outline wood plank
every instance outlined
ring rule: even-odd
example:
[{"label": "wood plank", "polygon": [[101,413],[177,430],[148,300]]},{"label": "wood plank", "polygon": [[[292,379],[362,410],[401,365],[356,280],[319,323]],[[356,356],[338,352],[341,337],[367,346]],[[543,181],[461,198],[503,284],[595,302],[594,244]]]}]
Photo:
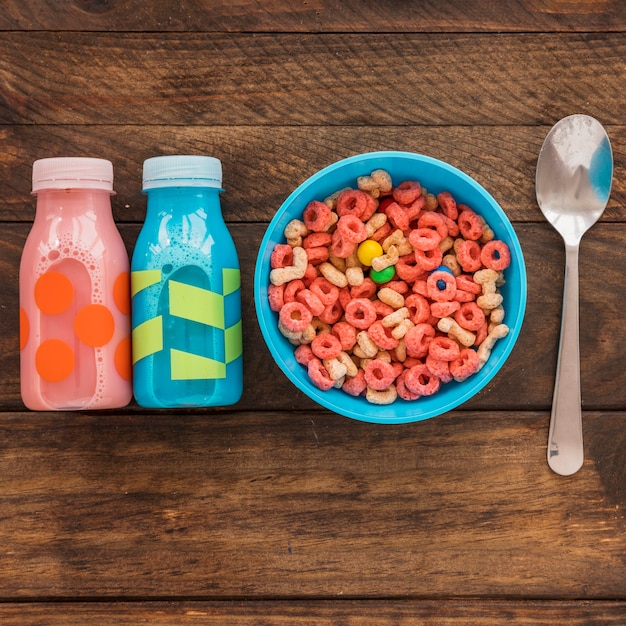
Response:
[{"label": "wood plank", "polygon": [[399,624],[426,626],[508,626],[513,623],[528,626],[587,626],[591,624],[599,626],[622,626],[626,603],[618,601],[535,601],[443,600],[418,601],[353,600],[326,600],[252,601],[177,602],[53,603],[5,603],[0,605],[0,619],[8,626],[36,623],[47,626],[82,626],[87,622],[96,626],[117,626],[121,623],[148,623],[155,626],[198,624],[226,626],[280,626],[298,624],[313,626],[331,626],[340,623],[357,623],[363,626],[385,626]]},{"label": "wood plank", "polygon": [[[513,410],[521,406],[539,411],[551,405],[560,322],[564,264],[564,248],[558,236],[547,224],[525,224],[516,226],[526,258],[528,277],[528,298],[526,320],[517,344],[508,362],[488,387],[466,405],[470,409],[496,408]],[[617,290],[608,296],[609,285],[620,285],[626,272],[626,255],[615,255],[615,249],[626,248],[626,227],[622,224],[602,224],[595,227],[583,239],[580,266],[581,318],[581,371],[583,402],[588,409],[617,410],[626,406],[626,371],[614,365],[622,360],[621,348],[626,342],[626,327],[612,322],[626,306],[624,292]],[[274,363],[263,341],[256,319],[253,297],[253,275],[256,257],[265,227],[259,224],[240,224],[231,228],[239,252],[242,271],[242,303],[244,326],[244,395],[238,407],[245,410],[259,408],[293,410],[314,409],[318,406],[295,389]],[[19,393],[18,288],[19,257],[29,229],[29,224],[4,224],[0,236],[0,291],[3,295],[2,310],[7,313],[0,317],[0,367],[4,373],[0,380],[0,409],[22,407]],[[139,230],[137,225],[124,225],[121,229],[130,253]]]},{"label": "wood plank", "polygon": [[549,471],[545,459],[548,418],[547,413],[459,412],[415,425],[384,426],[365,424],[324,413],[213,413],[201,414],[169,413],[133,415],[91,414],[3,414],[0,421],[0,472],[4,483],[0,499],[0,535],[11,539],[3,543],[0,570],[1,599],[164,598],[238,599],[256,598],[404,598],[488,597],[495,599],[626,600],[626,537],[623,450],[626,443],[626,413],[586,412],[584,426],[588,457],[581,472],[566,480]]},{"label": "wood plank", "polygon": [[291,126],[310,125],[506,125],[549,124],[571,112],[592,112],[606,124],[623,124],[624,110],[626,34],[487,34],[476,37],[468,34],[375,34],[364,37],[354,34],[260,34],[256,35],[143,33],[1,32],[0,48],[10,52],[0,58],[3,89],[0,98],[0,123],[27,124],[74,124],[283,125]]},{"label": "wood plank", "polygon": [[179,0],[174,6],[170,0],[158,0],[148,4],[135,0],[118,1],[113,4],[93,0],[58,4],[53,0],[36,0],[25,3],[17,0],[3,2],[3,10],[0,14],[0,30],[174,31],[283,32],[369,32],[373,30],[402,32],[419,31],[520,31],[573,30],[588,31],[625,30],[626,18],[619,0],[559,0],[501,0],[495,3],[488,0],[433,2],[397,2],[382,0],[374,4],[348,0],[338,3],[327,0],[299,3],[282,0],[267,3],[245,0],[235,3],[228,0]]},{"label": "wood plank", "polygon": [[[0,174],[5,182],[0,187],[0,221],[32,221],[36,204],[30,193],[33,160],[63,154],[86,154],[110,159],[114,163],[116,195],[113,199],[115,219],[121,222],[138,222],[144,220],[146,199],[140,191],[143,159],[161,154],[210,154],[222,159],[225,192],[222,196],[223,211],[228,222],[268,222],[296,186],[320,169],[336,161],[359,153],[380,150],[395,150],[415,152],[443,160],[471,175],[490,192],[514,222],[543,221],[536,203],[534,185],[536,159],[550,126],[486,126],[482,127],[448,126],[315,126],[293,127],[248,126],[240,127],[219,126],[7,125],[0,127]],[[626,160],[620,157],[626,153],[626,126],[607,125],[615,157],[615,172],[609,205],[602,219],[606,221],[625,221],[626,217],[622,207],[626,204]]]}]

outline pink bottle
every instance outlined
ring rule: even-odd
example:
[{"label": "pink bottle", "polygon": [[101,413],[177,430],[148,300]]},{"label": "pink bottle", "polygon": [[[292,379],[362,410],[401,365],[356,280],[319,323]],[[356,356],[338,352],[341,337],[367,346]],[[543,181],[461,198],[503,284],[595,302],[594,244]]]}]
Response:
[{"label": "pink bottle", "polygon": [[112,216],[110,197],[113,193],[113,167],[110,161],[93,158],[43,158],[33,164],[33,192],[37,197],[36,216],[23,250],[20,268],[20,316],[21,394],[26,407],[35,410],[70,410],[115,408],[127,405],[132,397],[131,369],[129,258]]}]

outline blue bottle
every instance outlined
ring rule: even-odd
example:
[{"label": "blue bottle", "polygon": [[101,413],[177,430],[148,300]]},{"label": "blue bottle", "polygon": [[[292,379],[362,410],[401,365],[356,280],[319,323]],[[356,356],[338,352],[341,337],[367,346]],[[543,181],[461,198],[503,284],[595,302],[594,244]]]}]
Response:
[{"label": "blue bottle", "polygon": [[234,243],[222,217],[219,195],[223,190],[221,161],[213,157],[180,155],[149,158],[143,164],[143,190],[147,195],[147,214],[133,253],[131,267],[133,382],[135,399],[140,406],[157,408],[225,406],[237,403],[243,391],[242,335],[239,261]]}]

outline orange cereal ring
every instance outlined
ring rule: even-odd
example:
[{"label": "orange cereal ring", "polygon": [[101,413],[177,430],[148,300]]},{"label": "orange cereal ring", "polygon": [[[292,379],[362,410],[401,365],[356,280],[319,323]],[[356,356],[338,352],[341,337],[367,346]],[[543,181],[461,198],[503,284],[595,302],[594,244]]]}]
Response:
[{"label": "orange cereal ring", "polygon": [[345,382],[342,386],[342,390],[352,396],[356,397],[362,395],[366,391],[367,385],[365,379],[364,370],[359,368],[358,372],[355,376],[346,378]]},{"label": "orange cereal ring", "polygon": [[336,302],[339,296],[339,288],[331,283],[323,276],[317,276],[311,283],[309,287],[310,289],[322,302],[326,306],[331,305]]},{"label": "orange cereal ring", "polygon": [[325,391],[329,390],[334,386],[335,382],[330,376],[325,368],[319,358],[314,357],[310,359],[307,365],[308,374],[311,380],[320,390]]},{"label": "orange cereal ring", "polygon": [[285,303],[291,302],[295,301],[297,296],[298,292],[306,288],[304,282],[299,279],[294,279],[284,285],[283,299]]},{"label": "orange cereal ring", "polygon": [[310,263],[307,263],[307,265],[304,276],[301,278],[306,286],[309,286],[314,279],[318,276],[317,268]]},{"label": "orange cereal ring", "polygon": [[419,324],[427,322],[431,314],[430,309],[430,305],[425,296],[415,293],[408,296],[405,300],[405,305],[409,311],[409,318],[413,324]]},{"label": "orange cereal ring", "polygon": [[324,231],[329,225],[331,217],[331,209],[324,203],[313,199],[306,207],[303,213],[303,220],[305,225],[310,231],[319,232]]},{"label": "orange cereal ring", "polygon": [[450,371],[449,363],[450,362],[434,358],[430,354],[425,358],[425,363],[431,373],[438,377],[442,383],[448,383],[452,381],[453,377]]},{"label": "orange cereal ring", "polygon": [[345,259],[353,253],[356,247],[356,242],[352,242],[345,239],[342,235],[341,231],[335,230],[332,236],[331,247],[333,253],[336,257]]},{"label": "orange cereal ring", "polygon": [[485,315],[482,309],[474,302],[465,302],[460,306],[459,310],[454,313],[454,319],[461,327],[473,332],[479,330],[485,322]]},{"label": "orange cereal ring", "polygon": [[376,241],[379,243],[383,242],[392,232],[392,225],[387,221],[370,236],[369,239]]},{"label": "orange cereal ring", "polygon": [[413,203],[416,199],[422,195],[422,188],[419,182],[411,180],[406,180],[402,182],[392,190],[392,195],[396,202],[406,205]]},{"label": "orange cereal ring", "polygon": [[364,370],[365,380],[368,386],[377,391],[381,391],[388,388],[392,384],[396,377],[395,369],[392,364],[381,359],[372,359],[367,365]]},{"label": "orange cereal ring", "polygon": [[402,399],[408,401],[413,401],[418,399],[421,395],[408,390],[405,383],[406,372],[409,370],[404,370],[396,379],[395,383],[398,396]]},{"label": "orange cereal ring", "polygon": [[423,270],[428,271],[432,271],[441,266],[443,258],[442,250],[438,247],[431,250],[422,250],[416,249],[414,253],[418,266]]},{"label": "orange cereal ring", "polygon": [[509,247],[503,241],[494,239],[486,243],[482,248],[481,257],[482,264],[489,269],[492,269],[496,271],[501,271],[510,266],[511,258]]},{"label": "orange cereal ring", "polygon": [[479,284],[474,281],[473,277],[466,274],[462,274],[456,277],[457,289],[465,291],[473,294],[478,295],[482,293],[482,288]]},{"label": "orange cereal ring", "polygon": [[388,304],[383,302],[379,300],[373,300],[372,304],[376,313],[377,320],[381,320],[388,315],[394,312],[394,308]]},{"label": "orange cereal ring", "polygon": [[448,230],[448,236],[455,238],[459,235],[460,230],[459,229],[458,223],[454,220],[443,214],[440,214]]},{"label": "orange cereal ring", "polygon": [[489,325],[485,318],[485,321],[481,327],[476,331],[476,336],[475,341],[473,345],[474,347],[478,347],[486,338],[488,334],[489,329]]},{"label": "orange cereal ring", "polygon": [[270,283],[268,287],[268,299],[271,310],[278,313],[284,304],[284,294],[285,284],[277,286]]},{"label": "orange cereal ring", "polygon": [[370,205],[369,199],[373,199],[370,195],[363,191],[356,189],[352,189],[348,190],[344,190],[337,199],[337,213],[339,217],[347,215],[353,215],[361,219],[363,215],[368,209]]},{"label": "orange cereal ring", "polygon": [[418,249],[423,251],[428,250],[432,250],[439,246],[442,239],[440,235],[437,231],[430,228],[419,228],[410,231],[408,238],[414,249]]},{"label": "orange cereal ring", "polygon": [[428,348],[428,354],[435,359],[448,362],[452,361],[458,357],[460,353],[460,348],[456,341],[447,336],[435,336],[430,342]]},{"label": "orange cereal ring", "polygon": [[350,297],[355,299],[358,298],[371,298],[375,294],[377,290],[377,286],[371,278],[366,277],[361,285],[353,286],[350,290]]},{"label": "orange cereal ring", "polygon": [[464,272],[476,272],[481,268],[483,264],[481,260],[481,249],[479,244],[473,240],[464,240],[456,247],[456,257]]},{"label": "orange cereal ring", "polygon": [[408,293],[410,289],[408,284],[403,280],[393,280],[386,283],[386,287],[392,289],[398,293],[404,295]]},{"label": "orange cereal ring", "polygon": [[446,222],[441,214],[431,211],[427,211],[420,216],[418,223],[418,228],[428,228],[436,230],[443,241],[448,235],[448,230]]},{"label": "orange cereal ring", "polygon": [[420,323],[410,328],[405,335],[404,339],[408,355],[420,358],[425,357],[428,353],[428,346],[430,342],[435,335],[435,330],[433,326],[427,323]]},{"label": "orange cereal ring", "polygon": [[294,332],[301,332],[311,323],[313,316],[309,309],[303,304],[300,302],[295,301],[291,302],[287,302],[281,309],[279,313],[279,319],[283,326],[288,330]]},{"label": "orange cereal ring", "polygon": [[[347,305],[353,298],[358,296],[352,296],[352,292],[351,287],[347,286],[339,289],[339,293],[338,300],[344,312]],[[367,297],[366,295],[362,297]]]},{"label": "orange cereal ring", "polygon": [[318,316],[322,313],[325,308],[325,306],[322,302],[318,296],[309,289],[304,289],[299,291],[296,295],[296,300],[306,305],[309,309],[313,316]]},{"label": "orange cereal ring", "polygon": [[356,328],[363,330],[368,329],[371,324],[375,322],[377,318],[376,310],[372,302],[366,298],[356,298],[348,303],[345,310],[345,320]]},{"label": "orange cereal ring", "polygon": [[456,301],[444,302],[433,302],[430,306],[430,312],[433,317],[441,319],[445,317],[449,317],[455,313],[459,308],[461,306],[460,302],[455,300]]},{"label": "orange cereal ring", "polygon": [[327,305],[319,316],[320,321],[331,325],[337,322],[343,316],[344,310],[338,299],[333,304]]},{"label": "orange cereal ring", "polygon": [[454,198],[451,193],[447,191],[443,191],[437,195],[438,204],[443,214],[452,220],[456,220],[458,216],[458,211],[457,204]]},{"label": "orange cereal ring", "polygon": [[459,214],[458,220],[458,224],[461,235],[466,239],[477,240],[483,235],[483,224],[479,216],[475,212],[467,208]]},{"label": "orange cereal ring", "polygon": [[339,321],[332,326],[331,331],[339,340],[343,351],[348,351],[352,349],[356,343],[356,330],[352,325],[345,321]]},{"label": "orange cereal ring", "polygon": [[327,247],[321,246],[316,247],[311,247],[306,249],[308,263],[314,266],[328,260],[329,256],[329,252]]},{"label": "orange cereal ring", "polygon": [[396,273],[398,277],[410,284],[412,284],[418,279],[422,277],[425,273],[423,269],[418,264],[414,252],[401,256],[395,266]]},{"label": "orange cereal ring", "polygon": [[456,292],[456,279],[449,271],[439,270],[431,273],[427,280],[427,292],[430,299],[436,302],[448,302],[454,299]]},{"label": "orange cereal ring", "polygon": [[480,367],[479,357],[476,351],[470,348],[461,349],[459,356],[454,360],[450,362],[450,371],[456,381],[461,382],[465,380],[474,373],[477,372]]},{"label": "orange cereal ring", "polygon": [[294,354],[296,360],[300,365],[308,366],[309,361],[315,357],[309,344],[301,344],[295,349]]},{"label": "orange cereal ring", "polygon": [[293,248],[287,244],[276,244],[270,256],[270,267],[274,269],[287,267],[293,265]]},{"label": "orange cereal ring", "polygon": [[339,218],[337,225],[337,232],[339,232],[344,240],[351,243],[359,243],[367,239],[367,231],[364,223],[359,218],[352,214],[348,214]]},{"label": "orange cereal ring", "polygon": [[341,343],[337,336],[329,332],[324,332],[317,334],[310,345],[314,355],[320,359],[329,359],[337,357],[342,350]]},{"label": "orange cereal ring", "polygon": [[391,334],[392,328],[385,328],[380,320],[378,320],[372,324],[367,331],[367,333],[380,349],[385,350],[393,350],[398,345],[399,340],[394,338]]},{"label": "orange cereal ring", "polygon": [[408,230],[410,222],[408,212],[404,209],[396,202],[394,202],[387,207],[386,213],[391,224],[397,229],[404,231]]},{"label": "orange cereal ring", "polygon": [[303,239],[302,243],[302,247],[306,249],[310,248],[314,248],[322,246],[329,246],[331,242],[331,234],[324,232],[314,232]]},{"label": "orange cereal ring", "polygon": [[440,379],[431,372],[425,364],[417,365],[407,370],[405,376],[404,381],[407,388],[414,393],[420,396],[428,396],[432,395],[438,391],[441,383]]},{"label": "orange cereal ring", "polygon": [[427,297],[428,296],[427,281],[424,279],[418,279],[413,284],[412,291],[417,294]]}]

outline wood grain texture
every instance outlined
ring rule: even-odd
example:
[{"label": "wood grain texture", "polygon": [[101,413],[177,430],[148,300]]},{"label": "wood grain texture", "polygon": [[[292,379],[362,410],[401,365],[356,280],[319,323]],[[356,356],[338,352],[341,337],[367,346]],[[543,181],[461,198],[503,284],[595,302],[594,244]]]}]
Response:
[{"label": "wood grain texture", "polygon": [[3,3],[3,10],[0,14],[0,29],[19,30],[155,31],[302,32],[369,32],[373,30],[402,32],[429,31],[520,31],[573,30],[590,31],[625,30],[626,18],[619,0],[498,0],[474,0],[470,3],[460,0],[436,0],[396,2],[392,0],[381,0],[372,4],[350,0],[339,2],[331,0],[318,0],[296,3],[285,0],[266,2],[243,0],[232,2],[228,0],[159,0],[147,3],[136,0],[74,0],[60,4],[52,0],[36,0],[25,3],[18,0],[9,0]]},{"label": "wood grain texture", "polygon": [[592,113],[606,124],[624,124],[626,34],[579,34],[373,34],[365,37],[354,34],[273,34],[243,35],[195,33],[181,34],[126,33],[122,39],[115,33],[51,32],[0,32],[0,48],[11,51],[0,58],[3,87],[0,97],[0,124],[93,124],[97,123],[207,125],[323,125],[328,127],[361,125],[507,125],[550,124],[571,112]]},{"label": "wood grain texture", "polygon": [[[35,202],[30,193],[33,160],[49,155],[88,154],[109,159],[114,163],[116,195],[113,199],[114,216],[118,222],[142,222],[145,215],[146,197],[140,192],[143,159],[162,154],[212,154],[222,160],[225,192],[221,198],[225,219],[230,223],[269,222],[282,203],[297,186],[320,169],[340,159],[360,153],[381,150],[395,150],[415,152],[443,160],[471,175],[493,195],[513,222],[544,222],[536,202],[534,180],[537,156],[550,126],[382,126],[330,127],[320,126],[288,127],[247,126],[243,127],[213,126],[24,125],[0,125],[0,174],[5,182],[0,188],[0,221],[33,221]],[[602,221],[626,221],[626,125],[607,126],[615,158],[615,172],[610,200]]]},{"label": "wood grain texture", "polygon": [[623,596],[626,573],[625,490],[614,474],[626,440],[623,413],[586,413],[585,430],[588,452],[583,470],[565,484],[545,464],[546,413],[460,412],[413,425],[379,427],[319,412],[217,414],[209,410],[201,415],[40,414],[35,421],[30,413],[5,415],[0,424],[0,470],[4,487],[0,503],[0,534],[11,539],[2,546],[0,581],[3,598],[172,597],[202,598],[405,597],[609,599]]}]

